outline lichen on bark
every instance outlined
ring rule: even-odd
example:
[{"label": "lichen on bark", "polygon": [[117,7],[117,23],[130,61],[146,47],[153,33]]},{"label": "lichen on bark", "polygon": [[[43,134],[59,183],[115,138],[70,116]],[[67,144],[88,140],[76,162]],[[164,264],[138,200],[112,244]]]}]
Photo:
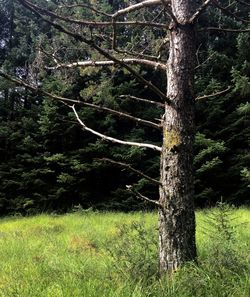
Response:
[{"label": "lichen on bark", "polygon": [[181,137],[178,131],[174,130],[170,131],[167,129],[165,129],[164,134],[164,147],[169,150],[173,149],[174,147],[178,147],[181,143]]}]

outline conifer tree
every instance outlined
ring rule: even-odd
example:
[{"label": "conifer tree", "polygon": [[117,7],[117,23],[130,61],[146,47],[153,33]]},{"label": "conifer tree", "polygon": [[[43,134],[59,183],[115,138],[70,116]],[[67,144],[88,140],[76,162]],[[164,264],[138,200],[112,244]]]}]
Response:
[{"label": "conifer tree", "polygon": [[[194,87],[195,69],[197,57],[196,37],[197,31],[221,32],[228,33],[249,32],[248,23],[248,15],[244,9],[248,9],[249,5],[243,1],[234,2],[210,0],[198,1],[184,0],[147,0],[125,5],[118,6],[114,12],[104,0],[99,6],[95,3],[47,2],[42,7],[40,3],[23,0],[18,0],[18,2],[37,16],[43,24],[46,24],[62,33],[76,43],[79,48],[87,46],[93,50],[92,54],[88,54],[81,60],[67,55],[59,48],[49,52],[43,52],[52,59],[46,69],[54,72],[78,68],[95,67],[118,66],[123,68],[135,77],[141,86],[148,88],[154,95],[155,100],[148,104],[163,105],[164,110],[160,121],[147,120],[110,108],[85,101],[79,98],[70,98],[47,91],[32,84],[13,78],[1,71],[1,76],[42,95],[69,105],[82,129],[104,140],[145,149],[151,149],[160,153],[160,181],[152,178],[143,173],[144,177],[158,185],[160,194],[158,201],[148,198],[129,185],[129,189],[145,200],[157,205],[159,212],[159,256],[160,270],[162,274],[167,270],[170,274],[187,261],[196,260],[194,200],[193,151],[195,129],[194,120],[194,112],[195,100]],[[105,111],[147,126],[162,130],[162,145],[135,140],[125,140],[107,135],[94,129],[81,119],[78,106],[84,106]],[[154,84],[141,73],[137,71],[138,64],[143,70],[147,67],[166,74],[166,89]],[[157,28],[164,31],[158,34],[160,43],[153,44],[148,28]],[[209,20],[209,26],[204,22],[197,26],[197,20],[206,13]],[[213,17],[213,11],[219,11],[221,16],[226,14],[226,18]],[[129,48],[121,47],[130,42],[133,46]],[[226,90],[219,90],[216,95],[228,91],[228,87]],[[143,101],[143,98],[130,97],[131,99]],[[138,35],[138,27],[145,29]],[[94,20],[90,18],[97,14],[98,18]],[[134,39],[139,41],[134,45]],[[158,52],[153,55],[154,49]],[[69,9],[73,14],[68,14]],[[246,26],[241,27],[239,23]],[[242,14],[237,13],[242,10]]]}]

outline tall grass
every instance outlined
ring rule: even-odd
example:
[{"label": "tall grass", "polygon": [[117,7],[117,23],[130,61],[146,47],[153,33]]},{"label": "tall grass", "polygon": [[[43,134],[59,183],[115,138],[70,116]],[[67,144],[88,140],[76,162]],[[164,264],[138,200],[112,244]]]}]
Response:
[{"label": "tall grass", "polygon": [[[5,218],[0,221],[0,296],[9,297],[15,296],[26,297],[45,296],[57,297],[64,296],[71,297],[76,296],[97,297],[101,296],[138,297],[153,296],[157,297],[178,296],[182,297],[189,296],[226,296],[245,297],[250,296],[250,283],[249,279],[250,261],[249,257],[250,235],[248,230],[250,219],[250,211],[246,209],[228,210],[220,207],[215,210],[206,212],[197,212],[197,241],[199,258],[197,264],[190,263],[175,273],[174,277],[159,280],[158,276],[157,253],[157,215],[153,213],[146,213],[140,212],[127,214],[119,213],[98,213],[80,211],[62,216],[42,215],[26,218]],[[228,224],[221,230],[220,220],[223,216]],[[230,236],[226,237],[227,231]]]}]

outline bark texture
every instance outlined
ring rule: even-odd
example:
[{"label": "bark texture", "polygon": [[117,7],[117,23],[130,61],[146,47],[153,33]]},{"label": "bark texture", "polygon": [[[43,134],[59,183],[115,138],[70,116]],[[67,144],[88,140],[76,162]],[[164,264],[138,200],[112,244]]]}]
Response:
[{"label": "bark texture", "polygon": [[159,209],[159,236],[160,272],[163,273],[167,271],[171,273],[176,270],[179,266],[185,262],[196,258],[195,236],[195,228],[193,176],[193,153],[194,129],[194,97],[193,88],[195,61],[195,33],[194,26],[187,23],[193,13],[194,9],[192,0],[174,0],[172,3],[172,9],[178,22],[171,25],[170,32],[170,49],[167,74],[168,82],[167,97],[171,100],[171,104],[166,104],[163,122],[163,144],[161,156],[161,172],[160,203],[163,207]]}]

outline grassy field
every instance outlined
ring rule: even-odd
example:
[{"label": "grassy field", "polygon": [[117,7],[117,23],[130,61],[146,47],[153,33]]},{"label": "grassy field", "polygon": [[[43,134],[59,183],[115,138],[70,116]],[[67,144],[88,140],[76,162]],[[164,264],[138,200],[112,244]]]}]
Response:
[{"label": "grassy field", "polygon": [[244,209],[236,209],[231,212],[227,210],[216,209],[208,212],[197,212],[197,241],[199,257],[199,262],[196,266],[193,262],[176,272],[173,277],[159,280],[157,276],[157,214],[140,212],[127,214],[119,213],[98,213],[82,211],[61,216],[51,215],[41,215],[25,218],[19,217],[3,218],[0,222],[0,296],[9,297],[19,296],[34,297],[87,296],[85,297],[120,296],[142,297],[149,296],[161,297],[166,296],[200,296],[229,296],[246,297],[250,296],[250,282],[249,278],[250,264],[249,254],[250,236],[249,228],[250,216],[250,210]]}]

